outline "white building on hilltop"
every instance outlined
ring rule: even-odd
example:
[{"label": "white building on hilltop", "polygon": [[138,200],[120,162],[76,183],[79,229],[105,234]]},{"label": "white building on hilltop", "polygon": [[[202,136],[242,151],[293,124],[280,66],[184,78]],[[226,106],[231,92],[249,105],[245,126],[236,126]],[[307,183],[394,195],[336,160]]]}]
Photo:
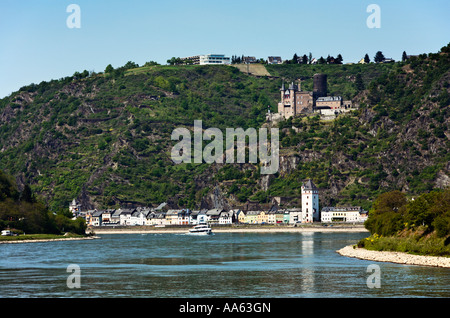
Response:
[{"label": "white building on hilltop", "polygon": [[302,202],[302,223],[311,223],[314,221],[320,221],[319,210],[319,193],[318,189],[312,181],[311,179],[302,184],[301,188]]},{"label": "white building on hilltop", "polygon": [[230,57],[227,57],[223,54],[207,54],[205,55],[200,55],[199,60],[199,64],[202,65],[212,65],[225,64],[227,65],[231,63],[231,61]]},{"label": "white building on hilltop", "polygon": [[223,64],[227,65],[231,64],[231,58],[227,57],[223,54],[207,54],[203,55],[197,55],[188,57],[184,57],[180,58],[183,64],[202,65],[219,65]]}]

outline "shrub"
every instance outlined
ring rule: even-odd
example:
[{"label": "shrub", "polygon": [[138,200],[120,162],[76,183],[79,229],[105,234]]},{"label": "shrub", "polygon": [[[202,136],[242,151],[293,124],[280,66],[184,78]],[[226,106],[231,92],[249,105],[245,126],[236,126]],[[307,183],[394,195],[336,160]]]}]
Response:
[{"label": "shrub", "polygon": [[395,234],[403,228],[403,224],[401,215],[395,212],[387,212],[374,217],[370,217],[365,223],[365,227],[369,230],[371,234],[379,234],[385,236],[390,236]]},{"label": "shrub", "polygon": [[449,235],[450,235],[450,213],[446,213],[448,214],[438,216],[433,222],[433,226],[436,231],[436,233],[438,237],[445,237]]}]

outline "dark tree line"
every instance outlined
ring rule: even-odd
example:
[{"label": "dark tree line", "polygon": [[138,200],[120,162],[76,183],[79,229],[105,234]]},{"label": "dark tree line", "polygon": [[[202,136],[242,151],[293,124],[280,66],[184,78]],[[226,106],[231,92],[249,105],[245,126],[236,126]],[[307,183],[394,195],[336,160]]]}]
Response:
[{"label": "dark tree line", "polygon": [[19,191],[16,184],[12,178],[4,173],[0,169],[0,229],[8,228],[29,234],[39,233],[54,234],[60,234],[63,232],[71,232],[79,234],[84,234],[86,229],[85,219],[79,218],[72,220],[72,215],[68,210],[63,210],[59,211],[55,214],[51,213],[45,205],[37,200],[30,187],[26,184],[23,190]]},{"label": "dark tree line", "polygon": [[371,233],[386,236],[394,235],[404,229],[412,229],[420,227],[425,228],[428,233],[435,231],[438,237],[445,237],[450,235],[450,189],[444,191],[436,190],[421,195],[413,200],[407,200],[406,195],[399,191],[393,191],[381,194],[374,203],[373,208],[369,213],[369,217],[365,224],[365,226]]}]

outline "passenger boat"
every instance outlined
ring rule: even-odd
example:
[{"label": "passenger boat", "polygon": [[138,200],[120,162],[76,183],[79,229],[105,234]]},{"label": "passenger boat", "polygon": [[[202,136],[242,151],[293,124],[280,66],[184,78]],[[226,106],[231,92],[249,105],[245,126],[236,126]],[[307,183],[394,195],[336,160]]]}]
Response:
[{"label": "passenger boat", "polygon": [[202,223],[193,227],[193,228],[189,230],[188,234],[195,235],[209,235],[213,234],[212,231],[212,230],[206,223]]}]

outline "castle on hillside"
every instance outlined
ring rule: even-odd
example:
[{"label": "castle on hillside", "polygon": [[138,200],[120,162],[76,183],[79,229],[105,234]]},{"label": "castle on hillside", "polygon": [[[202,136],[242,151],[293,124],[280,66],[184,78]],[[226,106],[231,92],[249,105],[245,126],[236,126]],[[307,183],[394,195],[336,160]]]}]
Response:
[{"label": "castle on hillside", "polygon": [[301,80],[297,80],[297,83],[292,82],[286,90],[284,82],[280,90],[281,96],[281,100],[278,104],[278,115],[268,113],[268,120],[286,119],[304,114],[318,113],[324,116],[335,116],[340,113],[346,112],[352,109],[352,103],[350,100],[344,101],[341,96],[327,96],[327,74],[315,74],[313,77],[313,91],[303,91],[301,87]]},{"label": "castle on hillside", "polygon": [[301,83],[299,80],[297,85],[292,82],[286,90],[283,82],[282,86],[280,90],[281,94],[281,100],[278,104],[278,113],[282,115],[286,119],[297,116],[298,114],[305,113],[312,113],[314,104],[313,93],[311,92],[301,90]]}]

